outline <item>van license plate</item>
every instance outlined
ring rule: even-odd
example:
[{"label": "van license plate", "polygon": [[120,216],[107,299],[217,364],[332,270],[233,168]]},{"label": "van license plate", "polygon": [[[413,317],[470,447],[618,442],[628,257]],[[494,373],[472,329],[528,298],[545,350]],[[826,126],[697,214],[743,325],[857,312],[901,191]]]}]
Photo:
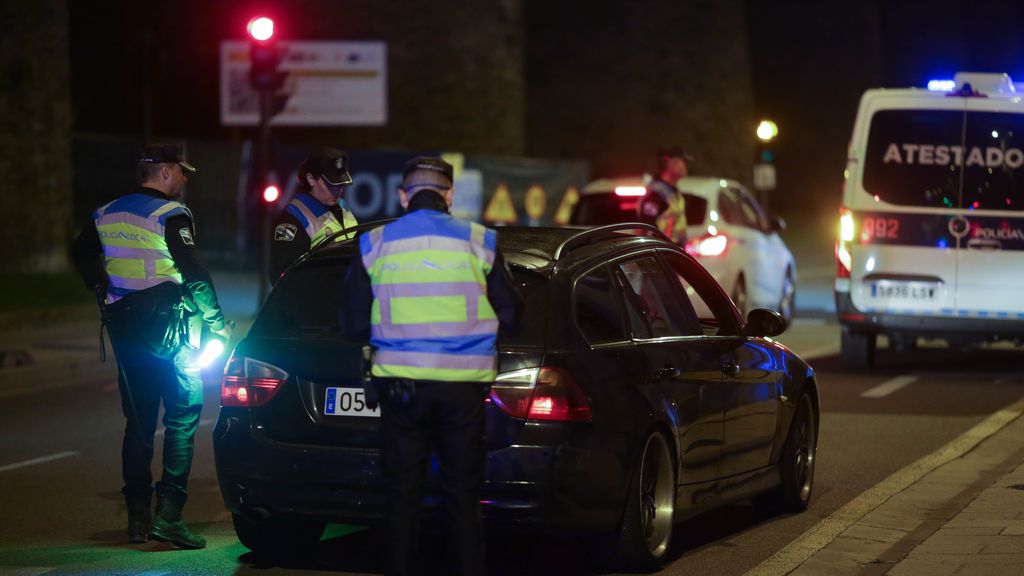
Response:
[{"label": "van license plate", "polygon": [[325,415],[357,416],[362,417],[380,417],[380,406],[373,410],[366,405],[364,389],[360,388],[350,388],[328,387],[326,392],[325,407]]},{"label": "van license plate", "polygon": [[932,300],[936,297],[939,287],[939,283],[923,282],[899,281],[893,281],[879,280],[871,284],[871,298],[888,299],[915,300],[920,301]]}]

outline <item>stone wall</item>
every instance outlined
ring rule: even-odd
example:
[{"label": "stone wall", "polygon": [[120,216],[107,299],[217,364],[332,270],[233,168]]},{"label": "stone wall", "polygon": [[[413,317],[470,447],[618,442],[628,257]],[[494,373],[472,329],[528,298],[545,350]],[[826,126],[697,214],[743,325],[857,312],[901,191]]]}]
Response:
[{"label": "stone wall", "polygon": [[0,19],[4,30],[0,39],[0,209],[4,222],[0,229],[0,269],[4,272],[51,272],[67,269],[66,247],[69,233],[71,194],[71,118],[68,55],[68,16],[65,0],[6,0],[0,3]]}]

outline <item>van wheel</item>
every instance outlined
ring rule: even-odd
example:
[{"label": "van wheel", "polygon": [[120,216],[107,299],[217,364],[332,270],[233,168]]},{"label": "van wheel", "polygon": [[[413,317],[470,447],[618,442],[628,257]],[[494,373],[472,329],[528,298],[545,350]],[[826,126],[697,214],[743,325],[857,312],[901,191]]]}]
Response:
[{"label": "van wheel", "polygon": [[742,273],[738,278],[733,289],[731,298],[739,311],[744,320],[749,312],[749,308],[747,292],[745,285],[745,280]]},{"label": "van wheel", "polygon": [[852,370],[869,370],[874,368],[877,334],[855,332],[847,328],[843,328],[841,332],[841,361],[843,367]]},{"label": "van wheel", "polygon": [[796,286],[791,269],[787,268],[784,281],[781,299],[778,310],[783,317],[787,327],[791,324],[795,311],[795,300]]},{"label": "van wheel", "polygon": [[270,558],[280,558],[297,557],[310,551],[319,541],[327,524],[323,521],[292,519],[287,520],[275,518],[257,520],[238,514],[232,513],[232,520],[236,535],[243,545],[258,555]]},{"label": "van wheel", "polygon": [[633,471],[616,550],[617,559],[627,568],[648,571],[655,570],[665,561],[673,530],[676,482],[675,465],[665,436],[659,432],[652,432],[647,438]]}]

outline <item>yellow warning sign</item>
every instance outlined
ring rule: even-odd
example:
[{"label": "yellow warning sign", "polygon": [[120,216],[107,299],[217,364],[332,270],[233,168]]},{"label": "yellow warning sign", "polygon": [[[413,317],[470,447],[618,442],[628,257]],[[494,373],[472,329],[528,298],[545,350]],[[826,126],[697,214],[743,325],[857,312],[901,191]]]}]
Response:
[{"label": "yellow warning sign", "polygon": [[483,219],[485,223],[494,224],[514,224],[518,222],[518,218],[506,183],[503,182],[499,184],[491,198],[484,212]]},{"label": "yellow warning sign", "polygon": [[554,217],[554,225],[563,226],[568,224],[573,210],[579,199],[579,194],[576,186],[571,186],[567,188]]},{"label": "yellow warning sign", "polygon": [[524,203],[524,207],[527,214],[531,219],[540,219],[544,214],[546,207],[546,196],[545,192],[541,186],[535,184],[530,186],[526,193]]}]

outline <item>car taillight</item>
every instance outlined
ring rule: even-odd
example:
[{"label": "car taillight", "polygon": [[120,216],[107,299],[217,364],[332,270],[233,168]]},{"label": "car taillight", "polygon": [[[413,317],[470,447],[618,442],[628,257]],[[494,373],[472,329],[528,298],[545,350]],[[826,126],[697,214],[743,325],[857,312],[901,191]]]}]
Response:
[{"label": "car taillight", "polygon": [[850,251],[850,246],[855,238],[855,225],[852,212],[848,208],[840,207],[839,212],[839,230],[835,250],[837,262],[837,278],[850,278],[850,273],[852,266],[852,255]]},{"label": "car taillight", "polygon": [[714,257],[723,255],[727,250],[729,243],[727,236],[723,234],[717,234],[713,235],[707,235],[688,241],[685,250],[691,255],[698,257]]},{"label": "car taillight", "polygon": [[248,407],[256,407],[264,404],[276,394],[280,387],[288,378],[287,372],[273,365],[249,358],[232,356],[225,367],[221,390],[221,406]]},{"label": "car taillight", "polygon": [[520,370],[499,374],[491,390],[489,401],[511,416],[518,418],[552,421],[588,421],[592,419],[589,405],[582,390],[571,376],[561,368],[543,367]]}]

